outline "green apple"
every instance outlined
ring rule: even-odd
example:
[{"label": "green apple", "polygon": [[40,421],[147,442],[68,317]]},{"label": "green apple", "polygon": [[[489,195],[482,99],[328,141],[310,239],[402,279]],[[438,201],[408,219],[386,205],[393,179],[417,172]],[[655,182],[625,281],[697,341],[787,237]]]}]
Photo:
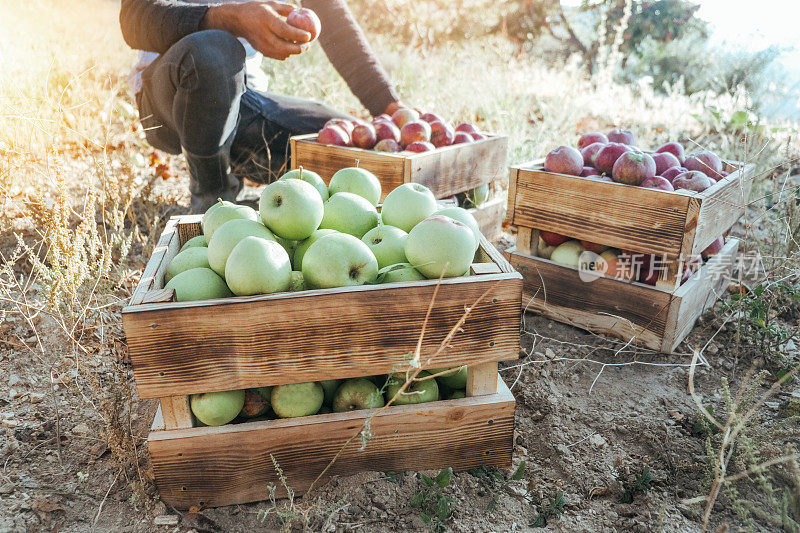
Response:
[{"label": "green apple", "polygon": [[378,278],[381,283],[386,283],[406,281],[415,281],[428,279],[421,274],[409,263],[398,263],[380,269]]},{"label": "green apple", "polygon": [[295,179],[300,179],[312,185],[319,193],[323,202],[327,200],[329,197],[328,187],[319,175],[315,172],[309,170],[305,170],[301,165],[299,168],[290,171],[282,175],[278,180]]},{"label": "green apple", "polygon": [[299,242],[297,247],[295,250],[293,258],[293,265],[295,269],[302,270],[302,262],[305,254],[309,247],[321,237],[330,234],[337,233],[336,230],[330,229],[319,229],[313,232],[311,236],[304,240]]},{"label": "green apple", "polygon": [[458,390],[456,390],[452,391],[448,399],[455,399],[466,398],[466,391],[462,389]]},{"label": "green apple", "polygon": [[337,233],[323,236],[311,245],[306,252],[303,259],[302,272],[307,285],[312,288],[326,288],[361,285],[372,282],[377,278],[378,272],[377,260],[368,246],[354,236],[344,233]]},{"label": "green apple", "polygon": [[331,408],[326,405],[323,404],[317,412],[316,414],[328,414],[332,413],[332,412]]},{"label": "green apple", "polygon": [[290,240],[282,238],[276,235],[275,237],[275,241],[282,246],[289,256],[291,258],[292,258],[296,249],[298,245],[299,241]]},{"label": "green apple", "polygon": [[481,233],[480,228],[477,221],[469,211],[460,207],[452,206],[437,210],[435,214],[449,217],[466,225],[472,230],[475,238],[475,250],[479,248]]},{"label": "green apple", "polygon": [[466,387],[467,377],[467,369],[466,365],[461,367],[431,369],[427,370],[432,374],[436,374],[450,370],[454,372],[435,377],[439,383],[453,389],[462,389]]},{"label": "green apple", "polygon": [[332,195],[324,205],[324,215],[319,227],[323,229],[333,229],[340,232],[352,235],[360,239],[370,230],[378,225],[378,213],[374,206],[361,196],[347,192],[340,192]]},{"label": "green apple", "polygon": [[187,270],[178,274],[169,281],[164,288],[175,290],[177,302],[187,301],[202,300],[224,298],[232,296],[231,292],[223,279],[212,270],[207,268],[200,267]]},{"label": "green apple", "polygon": [[474,234],[468,226],[451,218],[439,215],[434,215],[417,224],[408,235],[405,246],[405,252],[409,262],[422,274],[428,278],[449,277],[462,276],[469,268],[474,258],[475,248],[475,241]]},{"label": "green apple", "polygon": [[190,396],[190,407],[194,415],[199,421],[208,426],[218,426],[226,424],[234,419],[242,409],[245,401],[245,390],[233,390],[231,391],[225,391],[196,394]]},{"label": "green apple", "polygon": [[[431,378],[426,380],[413,382],[407,387],[403,393],[398,396],[392,405],[406,405],[424,403],[438,400],[439,396],[438,386],[435,379]],[[393,398],[398,392],[406,380],[406,373],[396,373],[389,377],[386,393],[386,398],[387,402]],[[421,371],[417,378],[423,378],[427,373]]]},{"label": "green apple", "polygon": [[205,235],[199,235],[192,238],[185,242],[183,246],[181,247],[180,252],[192,247],[207,247],[208,243],[207,243]]},{"label": "green apple", "polygon": [[321,385],[315,382],[306,382],[302,383],[274,386],[272,390],[271,399],[272,410],[280,417],[285,418],[300,417],[315,414],[318,412],[323,403],[324,395],[324,391]]},{"label": "green apple", "polygon": [[313,185],[299,179],[290,179],[274,182],[266,186],[262,193],[259,203],[259,211],[262,222],[278,236],[290,240],[302,240],[307,238],[318,228],[323,216],[324,211],[323,202],[319,193]]},{"label": "green apple", "polygon": [[221,200],[209,208],[203,216],[201,220],[201,226],[206,243],[210,243],[211,239],[218,228],[228,221],[236,219],[242,219],[254,221],[258,220],[258,215],[255,210],[248,206],[235,204],[231,202]]},{"label": "green apple", "polygon": [[176,275],[184,271],[194,268],[210,268],[208,258],[207,247],[196,246],[188,248],[180,252],[171,260],[165,273],[165,279],[166,283]]},{"label": "green apple", "polygon": [[381,216],[384,224],[394,226],[408,232],[418,223],[433,214],[437,209],[436,199],[432,192],[422,184],[414,183],[406,183],[391,191],[386,197],[382,205]]},{"label": "green apple", "polygon": [[272,387],[262,387],[258,388],[245,389],[245,394],[244,403],[240,413],[242,417],[250,419],[265,415],[269,410],[271,406],[270,401]]},{"label": "green apple", "polygon": [[489,183],[485,183],[475,188],[470,190],[467,194],[470,203],[476,207],[478,207],[484,203],[485,203],[488,198],[489,192]]},{"label": "green apple", "polygon": [[380,225],[368,231],[361,239],[371,249],[377,260],[379,268],[383,268],[394,264],[407,262],[404,250],[405,241],[408,235],[406,232],[393,226],[385,225]]},{"label": "green apple", "polygon": [[304,278],[301,271],[296,271],[292,270],[290,277],[290,281],[288,291],[293,292],[303,291],[307,289]]},{"label": "green apple", "polygon": [[580,255],[584,252],[584,248],[578,240],[568,240],[555,248],[550,255],[550,260],[560,264],[576,267],[577,268],[580,262]]},{"label": "green apple", "polygon": [[336,392],[341,382],[341,379],[332,379],[328,380],[324,380],[319,382],[323,388],[324,392],[324,403],[329,406],[332,405],[333,399]]},{"label": "green apple", "polygon": [[219,227],[209,243],[208,250],[208,260],[211,268],[221,276],[225,276],[225,267],[228,257],[236,245],[244,238],[252,236],[274,241],[275,237],[272,232],[259,221],[245,220],[232,220]]},{"label": "green apple", "polygon": [[362,168],[351,167],[338,170],[331,178],[328,188],[330,196],[340,192],[348,192],[359,195],[369,201],[373,206],[377,206],[380,200],[382,191],[381,184],[377,177],[371,172]]},{"label": "green apple", "polygon": [[368,379],[364,378],[346,380],[337,390],[334,396],[332,404],[332,408],[334,412],[343,412],[364,409],[370,409],[384,407],[384,399],[382,393],[374,383]]},{"label": "green apple", "polygon": [[253,236],[242,239],[233,249],[227,260],[225,268],[225,280],[232,292],[239,296],[243,296],[281,292],[288,290],[291,279],[291,264],[288,254],[277,242]]}]

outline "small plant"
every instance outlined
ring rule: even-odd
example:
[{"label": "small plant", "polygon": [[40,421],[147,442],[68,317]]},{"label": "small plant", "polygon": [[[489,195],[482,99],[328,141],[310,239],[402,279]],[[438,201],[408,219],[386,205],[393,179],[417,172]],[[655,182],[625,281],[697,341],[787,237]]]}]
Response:
[{"label": "small plant", "polygon": [[446,530],[445,524],[452,516],[455,500],[451,497],[444,494],[443,490],[449,486],[454,471],[449,467],[440,471],[434,479],[422,473],[416,475],[421,482],[419,489],[411,498],[410,502],[413,507],[420,509],[420,517],[430,528],[434,532],[441,532]]},{"label": "small plant", "polygon": [[632,503],[638,493],[646,496],[650,484],[654,478],[651,471],[648,466],[644,466],[639,473],[635,474],[632,482],[627,475],[620,474],[617,478],[623,489],[623,493],[620,499],[620,503]]},{"label": "small plant", "polygon": [[[489,493],[490,499],[485,511],[492,512],[499,501],[500,494],[514,481],[522,480],[526,467],[526,462],[522,461],[515,471],[508,477],[499,469],[483,465],[469,470],[468,473],[479,480],[485,491]],[[480,496],[484,495],[479,491]]]},{"label": "small plant", "polygon": [[548,524],[548,520],[560,517],[566,505],[566,500],[562,491],[559,490],[551,497],[544,501],[543,500],[532,502],[536,509],[537,515],[531,523],[530,527],[544,527]]}]

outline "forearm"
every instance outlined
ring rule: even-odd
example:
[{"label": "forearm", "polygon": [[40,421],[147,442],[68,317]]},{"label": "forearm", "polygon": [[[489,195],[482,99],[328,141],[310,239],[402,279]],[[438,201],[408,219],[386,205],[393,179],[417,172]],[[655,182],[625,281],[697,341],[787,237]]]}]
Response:
[{"label": "forearm", "polygon": [[322,30],[319,40],[329,60],[346,82],[353,93],[374,117],[383,113],[390,104],[399,100],[395,90],[377,57],[369,45],[363,32],[343,0],[302,0],[303,6],[314,10],[322,21]]},{"label": "forearm", "polygon": [[122,0],[119,19],[123,36],[127,44],[135,49],[157,52],[162,53],[183,37],[199,30],[202,20],[210,7],[196,4],[191,4],[174,0]]}]

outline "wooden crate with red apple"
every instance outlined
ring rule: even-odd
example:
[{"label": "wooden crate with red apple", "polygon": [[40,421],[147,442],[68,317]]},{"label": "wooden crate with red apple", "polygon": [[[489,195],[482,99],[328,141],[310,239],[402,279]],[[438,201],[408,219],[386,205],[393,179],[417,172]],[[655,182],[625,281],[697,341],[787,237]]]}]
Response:
[{"label": "wooden crate with red apple", "polygon": [[[511,466],[515,400],[498,374],[497,362],[518,358],[522,277],[485,238],[476,253],[470,276],[437,280],[414,281],[176,303],[172,289],[163,289],[166,267],[185,242],[201,233],[200,216],[183,216],[170,219],[122,316],[139,397],[159,399],[159,407],[147,443],[161,499],[177,507],[226,505],[266,499],[273,482],[280,497],[285,492],[271,459],[276,460],[296,494],[306,491],[318,476],[346,475],[368,470],[466,469],[482,465]],[[390,406],[373,417],[375,409],[230,424],[200,428],[190,409],[190,394],[382,374],[406,370],[419,341],[424,369],[467,365],[466,397],[418,404]],[[471,313],[444,350],[433,356],[469,307]],[[359,434],[368,418],[371,437],[364,444]],[[339,454],[328,471],[324,468]]]},{"label": "wooden crate with red apple", "polygon": [[[719,287],[725,287],[730,277],[738,244],[733,238],[724,245],[722,238],[744,213],[754,174],[753,164],[725,161],[716,181],[712,180],[701,192],[681,189],[665,191],[659,184],[635,186],[592,174],[592,167],[577,167],[570,173],[545,171],[544,160],[513,166],[510,171],[507,223],[517,230],[517,247],[507,251],[508,260],[525,276],[525,296],[527,308],[587,330],[614,335],[662,351],[671,352],[689,332],[697,317],[720,296]],[[582,279],[580,269],[569,261],[551,260],[551,256],[565,241],[582,243],[574,246],[576,254],[587,250],[599,253],[605,247],[621,250],[634,262],[643,259],[644,276],[603,276],[589,283]],[[613,272],[618,266],[611,251],[611,255],[596,258]],[[718,253],[696,272],[699,257],[705,252]],[[651,265],[655,260],[660,265],[657,269]]]}]

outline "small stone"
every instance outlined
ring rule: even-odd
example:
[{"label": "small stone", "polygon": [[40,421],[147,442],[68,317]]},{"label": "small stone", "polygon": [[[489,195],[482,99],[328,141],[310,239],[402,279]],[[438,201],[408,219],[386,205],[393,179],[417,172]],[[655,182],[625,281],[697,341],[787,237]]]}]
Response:
[{"label": "small stone", "polygon": [[13,493],[15,490],[15,485],[12,483],[7,483],[0,485],[0,495],[7,495]]},{"label": "small stone", "polygon": [[179,517],[176,515],[161,515],[155,517],[154,522],[153,520],[154,525],[173,526],[177,526],[179,522]]},{"label": "small stone", "polygon": [[600,448],[603,448],[606,444],[606,442],[602,435],[598,434],[593,434],[589,439],[592,444]]},{"label": "small stone", "polygon": [[37,403],[41,403],[44,399],[45,395],[44,393],[30,393],[29,396],[30,401],[35,404]]},{"label": "small stone", "polygon": [[705,351],[710,354],[717,354],[719,350],[719,349],[716,344],[710,344],[706,349]]},{"label": "small stone", "polygon": [[90,428],[83,422],[79,424],[75,426],[74,426],[72,431],[77,434],[86,434],[90,433]]}]

